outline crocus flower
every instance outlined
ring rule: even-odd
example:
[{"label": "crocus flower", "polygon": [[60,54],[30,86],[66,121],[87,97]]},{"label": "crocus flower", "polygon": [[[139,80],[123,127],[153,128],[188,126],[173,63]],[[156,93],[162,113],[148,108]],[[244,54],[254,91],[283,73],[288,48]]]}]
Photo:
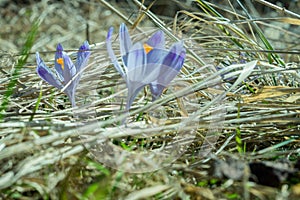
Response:
[{"label": "crocus flower", "polygon": [[126,108],[128,111],[139,91],[147,85],[149,85],[152,96],[152,100],[155,101],[162,93],[165,87],[172,81],[182,68],[186,53],[182,40],[173,44],[170,49],[165,49],[165,40],[163,31],[160,30],[156,32],[144,43],[138,42],[134,44],[132,42],[127,28],[125,24],[121,24],[119,29],[120,51],[123,64],[123,68],[119,63],[117,58],[112,48],[112,43],[111,43],[113,31],[113,26],[109,29],[106,40],[108,53],[116,69],[121,75],[125,79],[128,90],[128,92]]},{"label": "crocus flower", "polygon": [[67,95],[70,101],[71,101],[72,107],[76,107],[75,98],[75,94],[80,78],[81,74],[79,74],[75,77],[76,74],[78,73],[87,65],[89,57],[91,53],[89,48],[89,44],[86,40],[81,47],[80,45],[79,51],[78,49],[76,63],[74,64],[69,56],[63,51],[63,47],[58,43],[55,55],[55,73],[47,66],[45,65],[44,61],[40,58],[38,51],[36,54],[36,58],[37,66],[36,70],[38,75],[45,81],[51,85],[59,89],[63,89],[66,85],[67,86],[64,91]]}]

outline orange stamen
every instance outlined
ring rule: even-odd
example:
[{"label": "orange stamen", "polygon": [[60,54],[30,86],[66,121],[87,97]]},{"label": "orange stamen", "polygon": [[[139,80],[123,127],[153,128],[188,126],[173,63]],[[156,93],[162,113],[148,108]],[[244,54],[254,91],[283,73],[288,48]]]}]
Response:
[{"label": "orange stamen", "polygon": [[146,54],[147,54],[154,48],[149,45],[145,43],[143,46],[145,50]]},{"label": "orange stamen", "polygon": [[63,71],[64,69],[64,63],[63,58],[58,58],[57,61],[57,63],[61,65]]}]

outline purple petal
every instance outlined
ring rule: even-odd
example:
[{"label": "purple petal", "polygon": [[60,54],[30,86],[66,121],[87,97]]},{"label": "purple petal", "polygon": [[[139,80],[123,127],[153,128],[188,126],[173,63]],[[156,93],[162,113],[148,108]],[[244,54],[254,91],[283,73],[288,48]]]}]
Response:
[{"label": "purple petal", "polygon": [[129,52],[132,47],[132,41],[131,41],[129,33],[127,28],[125,24],[123,22],[120,26],[119,32],[120,42],[120,48],[122,60],[125,66],[127,66],[128,57],[127,57]]},{"label": "purple petal", "polygon": [[163,65],[171,67],[179,72],[183,65],[186,53],[186,51],[184,47],[182,42],[177,42],[171,47],[170,51],[166,57],[164,58]]},{"label": "purple petal", "polygon": [[81,47],[80,45],[80,47],[77,54],[76,67],[78,73],[83,67],[85,67],[88,61],[89,57],[91,53],[89,48],[89,44],[88,41],[85,41]]},{"label": "purple petal", "polygon": [[63,71],[64,81],[65,79],[64,84],[65,86],[68,85],[64,92],[66,93],[69,98],[70,102],[71,100],[72,107],[75,107],[75,93],[77,86],[79,82],[79,79],[77,78],[73,80],[72,79],[76,74],[76,70],[75,66],[68,55],[64,52],[63,53],[63,58],[64,66],[65,66]]},{"label": "purple petal", "polygon": [[45,81],[51,85],[59,89],[62,89],[63,86],[62,85],[57,79],[54,75],[52,71],[48,68],[40,57],[38,52],[37,51],[36,56],[37,67],[36,70],[38,75]]},{"label": "purple petal", "polygon": [[152,82],[154,83],[150,83],[150,89],[152,96],[152,101],[154,101],[158,99],[161,95],[165,87],[165,86],[162,85],[157,83],[158,82]]},{"label": "purple petal", "polygon": [[[85,41],[82,46],[81,45],[77,53],[77,58],[75,68],[76,66],[76,72],[79,73],[87,64],[91,53],[89,48],[89,44],[88,41]],[[77,85],[78,85],[79,81],[81,77],[81,74],[79,74],[74,81],[74,84]]]},{"label": "purple petal", "polygon": [[128,53],[128,63],[127,65],[128,71],[133,70],[135,68],[137,68],[145,66],[147,59],[145,51],[141,43],[136,43]]},{"label": "purple petal", "polygon": [[165,87],[167,87],[172,80],[176,77],[179,72],[179,71],[173,69],[168,66],[162,65],[160,68],[160,72],[159,76],[156,81],[152,82],[149,84],[152,95],[153,101],[160,97]]},{"label": "purple petal", "polygon": [[114,65],[115,69],[120,73],[123,78],[125,74],[124,71],[118,62],[117,58],[116,57],[112,48],[111,39],[112,39],[113,27],[111,27],[108,32],[106,40],[106,44],[108,53],[111,60]]},{"label": "purple petal", "polygon": [[56,49],[55,58],[55,69],[57,74],[59,78],[62,82],[64,81],[63,72],[63,70],[60,64],[58,62],[57,64],[57,59],[62,58],[62,56],[63,48],[61,44],[58,44]]},{"label": "purple petal", "polygon": [[168,51],[164,49],[158,49],[154,48],[154,49],[150,51],[147,55],[147,63],[150,64],[158,64],[162,63],[165,57],[168,53]]},{"label": "purple petal", "polygon": [[75,97],[76,87],[71,88],[73,89],[69,89],[64,92],[67,94],[67,95],[71,103],[72,107],[75,107],[76,105]]},{"label": "purple petal", "polygon": [[140,90],[146,85],[144,82],[145,76],[146,76],[145,72],[146,62],[146,54],[141,43],[136,43],[129,52],[128,55],[128,67],[127,65],[128,70],[126,80],[127,85],[128,89],[128,93],[126,109],[129,110],[135,98]]},{"label": "purple petal", "polygon": [[130,82],[129,84],[128,82],[128,86],[130,83],[130,87],[128,87],[128,93],[126,106],[126,110],[130,110],[131,105],[132,105],[134,100],[138,94],[145,86],[145,85],[139,82]]},{"label": "purple petal", "polygon": [[176,76],[179,72],[183,65],[186,53],[185,49],[182,42],[176,42],[171,48],[169,52],[165,57],[160,67],[160,72],[159,76],[155,82],[150,83],[150,89],[152,94],[153,100],[156,100],[162,93],[164,89]]},{"label": "purple petal", "polygon": [[165,39],[163,31],[159,30],[160,31],[157,31],[150,37],[146,43],[150,46],[154,48],[158,48],[163,49],[165,48]]},{"label": "purple petal", "polygon": [[147,56],[142,44],[140,43],[136,43],[132,48],[128,54],[127,75],[126,79],[127,81],[136,82],[142,83],[142,84],[146,85],[156,80],[159,75],[160,71],[160,63],[148,63],[147,60]]},{"label": "purple petal", "polygon": [[76,68],[73,63],[69,56],[64,52],[62,52],[62,56],[64,68],[62,72],[64,80],[64,84],[66,84],[75,76],[77,71],[76,72]]},{"label": "purple petal", "polygon": [[125,24],[123,22],[120,26],[119,32],[120,42],[120,47],[121,55],[122,57],[128,53],[132,46],[132,42],[130,38],[130,36],[128,32],[128,30]]}]

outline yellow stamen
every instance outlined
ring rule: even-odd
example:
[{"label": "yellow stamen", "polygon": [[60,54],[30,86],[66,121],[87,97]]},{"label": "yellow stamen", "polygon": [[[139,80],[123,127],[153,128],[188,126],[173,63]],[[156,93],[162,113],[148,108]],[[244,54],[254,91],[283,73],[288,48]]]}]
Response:
[{"label": "yellow stamen", "polygon": [[146,54],[147,54],[154,48],[149,45],[145,43],[143,46],[145,50]]},{"label": "yellow stamen", "polygon": [[57,61],[57,63],[61,65],[63,71],[64,69],[64,63],[63,58],[58,58]]}]

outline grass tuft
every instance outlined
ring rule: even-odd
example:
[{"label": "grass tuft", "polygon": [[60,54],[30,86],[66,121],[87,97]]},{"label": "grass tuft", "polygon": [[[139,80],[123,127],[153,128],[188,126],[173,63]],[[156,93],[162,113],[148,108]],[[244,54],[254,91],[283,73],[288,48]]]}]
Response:
[{"label": "grass tuft", "polygon": [[11,75],[10,80],[7,86],[7,90],[3,96],[2,102],[0,106],[0,121],[3,121],[5,112],[10,101],[10,99],[16,87],[16,85],[22,69],[26,63],[29,56],[31,52],[30,52],[33,45],[38,32],[39,22],[37,21],[35,22],[34,22],[30,31],[27,36],[25,43],[22,50],[20,54],[21,55],[19,59],[18,59],[15,67]]}]

